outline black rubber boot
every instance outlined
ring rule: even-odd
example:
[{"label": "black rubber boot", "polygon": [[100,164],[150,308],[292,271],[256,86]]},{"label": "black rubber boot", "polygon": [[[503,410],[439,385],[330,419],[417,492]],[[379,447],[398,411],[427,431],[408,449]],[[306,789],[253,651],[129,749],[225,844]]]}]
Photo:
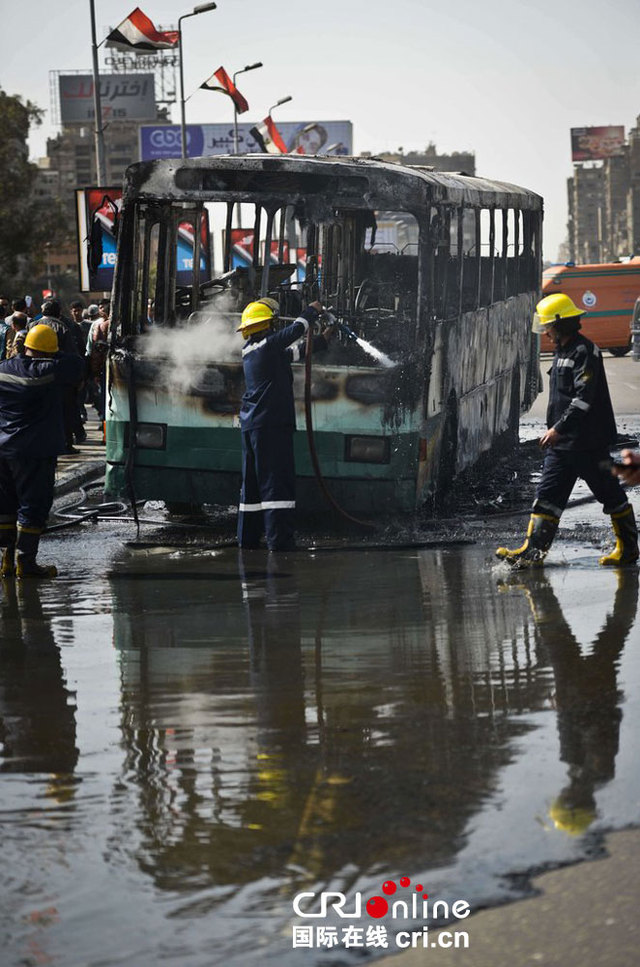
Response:
[{"label": "black rubber boot", "polygon": [[520,548],[512,550],[504,547],[499,547],[496,551],[496,556],[516,568],[541,566],[552,543],[559,525],[559,518],[550,515],[533,513],[530,518],[527,535],[523,544]]},{"label": "black rubber boot", "polygon": [[16,567],[16,576],[18,579],[41,578],[53,578],[57,576],[57,568],[53,565],[39,565],[34,558],[28,556],[23,554],[19,554]]},{"label": "black rubber boot", "polygon": [[604,566],[623,566],[637,562],[639,557],[638,534],[634,513],[630,504],[625,509],[611,516],[611,520],[616,542],[614,549],[608,554],[600,558],[600,564]]}]

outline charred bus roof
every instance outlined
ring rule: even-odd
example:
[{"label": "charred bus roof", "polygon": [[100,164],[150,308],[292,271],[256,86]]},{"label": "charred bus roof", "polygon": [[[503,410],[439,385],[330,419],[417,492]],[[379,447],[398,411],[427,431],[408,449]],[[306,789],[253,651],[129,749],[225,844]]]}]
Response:
[{"label": "charred bus roof", "polygon": [[440,203],[476,208],[509,208],[538,211],[542,209],[542,197],[515,185],[456,173],[440,172],[427,167],[411,166],[371,159],[338,157],[274,156],[256,154],[237,156],[216,156],[186,159],[166,159],[135,163],[125,173],[124,205],[140,200],[159,200],[216,202],[233,201],[278,206],[312,199],[346,208],[418,211],[430,204]]}]

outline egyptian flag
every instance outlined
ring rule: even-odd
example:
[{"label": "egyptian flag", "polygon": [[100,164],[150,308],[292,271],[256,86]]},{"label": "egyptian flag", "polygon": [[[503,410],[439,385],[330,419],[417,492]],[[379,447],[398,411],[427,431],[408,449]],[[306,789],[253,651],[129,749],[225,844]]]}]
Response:
[{"label": "egyptian flag", "polygon": [[261,124],[251,128],[250,133],[260,147],[261,151],[273,154],[287,154],[287,148],[272,118],[269,114]]},{"label": "egyptian flag", "polygon": [[112,31],[108,35],[105,41],[105,46],[112,47],[122,50],[152,51],[175,48],[179,46],[179,31],[158,31],[150,19],[139,8],[135,8],[133,12]]},{"label": "egyptian flag", "polygon": [[247,101],[235,86],[223,67],[220,67],[213,75],[200,85],[201,89],[220,92],[229,95],[234,102],[238,115],[246,112],[249,108]]}]

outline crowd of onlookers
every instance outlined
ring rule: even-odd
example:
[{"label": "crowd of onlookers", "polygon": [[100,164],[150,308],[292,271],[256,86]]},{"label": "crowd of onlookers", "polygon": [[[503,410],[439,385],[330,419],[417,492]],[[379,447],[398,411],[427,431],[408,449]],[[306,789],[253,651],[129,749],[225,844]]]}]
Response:
[{"label": "crowd of onlookers", "polygon": [[63,403],[65,436],[67,453],[78,452],[74,445],[84,442],[87,436],[84,424],[87,418],[87,404],[94,406],[101,424],[105,414],[105,369],[110,311],[110,302],[107,298],[86,306],[79,299],[70,303],[68,316],[64,311],[60,302],[57,298],[49,298],[38,307],[29,297],[10,300],[0,295],[0,361],[24,354],[24,341],[29,330],[39,323],[48,325],[57,334],[59,351],[80,356],[85,360],[84,378],[79,385],[65,389]]}]

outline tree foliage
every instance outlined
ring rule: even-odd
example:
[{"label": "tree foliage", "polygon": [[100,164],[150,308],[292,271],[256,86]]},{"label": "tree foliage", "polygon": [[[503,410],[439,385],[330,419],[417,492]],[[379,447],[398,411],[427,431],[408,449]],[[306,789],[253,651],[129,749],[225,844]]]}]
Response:
[{"label": "tree foliage", "polygon": [[45,242],[56,242],[62,235],[62,225],[59,212],[34,197],[34,187],[37,175],[37,166],[29,162],[27,140],[31,124],[40,124],[43,112],[33,103],[8,94],[0,88],[0,226],[0,291],[11,294],[25,289],[30,283],[42,258],[42,248]]}]

